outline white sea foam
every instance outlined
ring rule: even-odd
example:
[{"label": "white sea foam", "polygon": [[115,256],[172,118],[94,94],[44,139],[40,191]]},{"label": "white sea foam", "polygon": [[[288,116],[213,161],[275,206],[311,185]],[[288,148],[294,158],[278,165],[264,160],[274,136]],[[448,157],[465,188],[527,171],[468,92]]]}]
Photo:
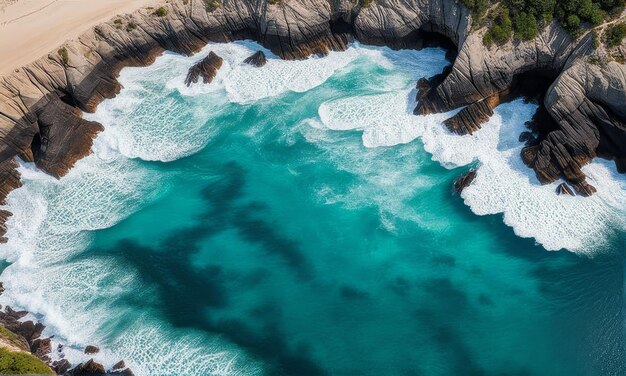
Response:
[{"label": "white sea foam", "polygon": [[520,153],[523,145],[517,138],[525,129],[524,123],[530,119],[537,106],[519,101],[499,106],[491,120],[473,135],[461,136],[451,134],[442,125],[443,120],[453,114],[418,116],[410,114],[416,103],[410,99],[416,96],[412,89],[399,92],[339,99],[324,103],[319,110],[320,119],[329,129],[338,130],[358,129],[363,131],[363,144],[368,147],[389,146],[409,142],[420,136],[426,150],[432,154],[432,158],[449,169],[477,162],[480,166],[478,176],[470,187],[464,190],[462,197],[475,214],[482,215],[503,213],[505,223],[513,228],[517,236],[534,238],[548,250],[568,249],[577,252],[592,253],[607,240],[609,228],[626,228],[623,214],[626,210],[626,179],[616,173],[614,165],[608,162],[595,161],[584,168],[592,184],[598,188],[598,193],[590,198],[558,196],[554,193],[557,183],[541,186],[533,172],[522,163]]},{"label": "white sea foam", "polygon": [[[15,215],[9,219],[8,244],[0,246],[0,255],[13,263],[1,275],[7,289],[0,301],[38,313],[58,339],[78,347],[94,342],[111,343],[97,358],[109,365],[123,357],[136,374],[258,374],[258,367],[239,351],[214,339],[170,328],[143,317],[120,336],[110,340],[102,326],[125,314],[120,308],[107,306],[128,289],[142,289],[132,272],[122,276],[109,274],[114,269],[107,258],[79,257],[91,240],[91,231],[112,226],[149,201],[160,176],[130,158],[171,161],[196,152],[209,141],[217,125],[210,120],[225,102],[250,103],[290,92],[304,92],[319,86],[340,70],[361,60],[387,70],[401,70],[409,76],[371,81],[372,94],[334,99],[319,106],[319,118],[305,121],[312,126],[306,135],[313,143],[328,135],[325,128],[339,131],[362,130],[363,144],[370,149],[341,149],[350,162],[340,167],[363,178],[364,184],[354,187],[352,192],[338,194],[323,186],[318,193],[321,200],[339,200],[343,194],[360,199],[350,202],[358,207],[377,206],[384,226],[393,231],[395,218],[415,221],[425,228],[445,226],[401,205],[430,184],[427,176],[416,179],[412,171],[413,156],[419,145],[396,156],[406,162],[404,170],[389,164],[390,173],[383,176],[372,171],[362,153],[373,159],[386,146],[408,143],[419,137],[435,160],[450,168],[476,162],[481,166],[475,182],[462,193],[465,201],[477,215],[504,213],[504,221],[521,236],[533,237],[548,249],[568,248],[579,252],[592,251],[590,244],[603,239],[607,226],[625,227],[626,184],[609,163],[595,162],[584,168],[599,193],[590,198],[555,196],[555,184],[540,187],[530,170],[520,163],[518,135],[535,107],[518,101],[499,107],[490,122],[472,136],[451,135],[440,125],[447,115],[412,116],[415,93],[406,80],[435,74],[444,66],[443,52],[434,50],[393,52],[387,49],[352,46],[348,51],[306,61],[281,61],[266,50],[268,64],[260,69],[244,65],[241,61],[261,47],[252,43],[211,44],[191,58],[165,53],[152,67],[123,69],[120,79],[125,88],[115,99],[106,101],[89,118],[102,122],[106,129],[94,142],[94,154],[78,162],[68,175],[58,181],[36,170],[31,163],[20,166],[24,186],[9,195],[9,208]],[[212,50],[226,60],[212,85],[183,85],[189,66]],[[80,351],[69,347],[65,355],[72,359],[81,359]]]},{"label": "white sea foam", "polygon": [[[111,273],[118,269],[111,259],[104,257],[82,257],[82,252],[91,241],[91,230],[108,227],[125,217],[151,197],[150,186],[159,182],[149,171],[139,169],[136,162],[123,157],[111,158],[112,154],[99,139],[94,148],[94,154],[80,161],[66,177],[56,180],[35,170],[27,163],[20,168],[24,185],[9,196],[9,207],[14,214],[9,220],[8,243],[0,248],[1,255],[13,263],[4,270],[2,277],[7,291],[0,298],[0,303],[34,312],[47,324],[46,335],[55,334],[56,341],[66,344],[63,355],[75,364],[86,359],[80,349],[88,344],[111,344],[94,358],[109,367],[123,358],[136,374],[189,374],[252,375],[260,372],[257,366],[229,344],[201,335],[170,328],[163,329],[162,324],[145,318],[140,322],[133,322],[126,331],[111,342],[107,339],[107,325],[115,325],[116,317],[125,317],[124,311],[113,303],[129,291],[145,290],[131,270],[121,275]],[[54,352],[53,358],[61,355]]]}]

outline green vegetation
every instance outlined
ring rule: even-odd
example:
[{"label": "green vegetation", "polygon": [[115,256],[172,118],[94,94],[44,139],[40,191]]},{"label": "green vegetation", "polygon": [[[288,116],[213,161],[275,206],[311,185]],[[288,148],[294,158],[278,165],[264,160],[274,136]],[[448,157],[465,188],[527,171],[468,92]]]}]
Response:
[{"label": "green vegetation", "polygon": [[537,36],[541,29],[548,25],[553,19],[557,19],[566,30],[573,36],[578,35],[583,27],[600,25],[612,16],[616,16],[623,10],[626,0],[505,0],[501,1],[495,0],[460,0],[463,4],[471,10],[475,22],[478,26],[487,25],[489,35],[485,35],[484,40],[485,44],[498,43],[504,43],[512,37],[518,40],[531,40]]},{"label": "green vegetation", "polygon": [[123,21],[121,21],[123,20],[119,18],[114,20],[114,24],[119,25],[121,25]]},{"label": "green vegetation", "polygon": [[160,7],[155,10],[154,14],[159,17],[163,17],[167,15],[168,13],[167,9],[163,8],[165,7]]},{"label": "green vegetation", "polygon": [[361,7],[368,7],[370,5],[372,0],[359,0],[359,3]]},{"label": "green vegetation", "polygon": [[137,25],[134,23],[133,22],[129,22],[127,26],[126,30],[130,32],[131,31],[137,28]]},{"label": "green vegetation", "polygon": [[494,19],[492,21],[492,25],[484,36],[483,41],[486,45],[490,46],[494,42],[498,44],[502,44],[507,42],[511,38],[512,32],[512,22],[510,18],[509,11],[507,8],[502,7],[498,7],[496,11]]},{"label": "green vegetation", "polygon": [[11,352],[3,348],[0,348],[0,374],[39,374],[54,375],[53,371],[44,363],[34,356],[25,352]]},{"label": "green vegetation", "polygon": [[206,11],[208,12],[212,12],[219,8],[221,6],[221,2],[217,0],[205,0]]},{"label": "green vegetation", "polygon": [[626,23],[620,23],[609,26],[606,30],[605,33],[605,43],[607,47],[611,48],[619,46],[622,42],[626,35]]},{"label": "green vegetation", "polygon": [[68,65],[69,61],[69,57],[67,49],[64,47],[62,47],[62,48],[58,50],[58,53],[61,58],[64,65]]},{"label": "green vegetation", "polygon": [[19,340],[18,336],[4,327],[4,326],[0,325],[0,342],[3,342],[9,344],[18,348],[21,348],[23,345],[21,341]]},{"label": "green vegetation", "polygon": [[275,5],[280,4],[281,0],[267,0],[268,4],[273,5]]}]

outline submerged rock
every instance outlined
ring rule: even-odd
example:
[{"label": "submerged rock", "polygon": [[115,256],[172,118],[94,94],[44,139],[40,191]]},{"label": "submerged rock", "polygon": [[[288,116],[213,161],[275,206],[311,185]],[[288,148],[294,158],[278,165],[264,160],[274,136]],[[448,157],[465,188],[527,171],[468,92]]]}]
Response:
[{"label": "submerged rock", "polygon": [[197,83],[201,76],[203,80],[203,83],[207,84],[212,82],[216,75],[219,69],[223,63],[223,59],[213,52],[211,51],[209,55],[190,68],[184,83],[189,86],[193,83]]},{"label": "submerged rock", "polygon": [[519,142],[528,143],[532,142],[534,139],[534,137],[532,133],[528,131],[523,131],[519,136],[518,140]]},{"label": "submerged rock", "polygon": [[257,51],[252,55],[244,60],[244,63],[252,65],[256,67],[261,67],[265,65],[267,61],[265,54],[261,51]]},{"label": "submerged rock", "polygon": [[455,181],[454,185],[456,192],[460,194],[464,189],[472,183],[476,176],[477,172],[474,168],[459,178]]}]

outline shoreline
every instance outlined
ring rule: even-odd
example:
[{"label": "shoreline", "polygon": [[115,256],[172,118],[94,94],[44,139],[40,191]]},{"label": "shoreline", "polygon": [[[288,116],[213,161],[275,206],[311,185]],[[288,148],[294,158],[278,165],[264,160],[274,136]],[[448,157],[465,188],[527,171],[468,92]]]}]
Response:
[{"label": "shoreline", "polygon": [[[389,26],[368,22],[368,17],[376,17],[370,9],[358,9],[358,15],[351,18],[352,9],[335,10],[327,2],[303,1],[308,11],[287,7],[288,13],[278,6],[270,6],[263,0],[250,5],[236,5],[231,9],[208,12],[202,2],[175,1],[165,4],[167,15],[160,17],[141,7],[153,1],[136,0],[140,7],[132,13],[119,17],[120,23],[112,19],[118,12],[94,15],[82,29],[68,31],[75,38],[65,39],[56,44],[57,37],[44,42],[56,47],[39,55],[28,63],[15,66],[0,74],[0,130],[3,134],[0,155],[0,200],[19,184],[19,175],[16,184],[14,158],[36,163],[38,168],[58,178],[66,174],[78,160],[90,154],[93,139],[103,126],[82,119],[82,111],[94,112],[101,101],[116,96],[122,87],[116,78],[123,67],[150,65],[165,49],[190,56],[210,41],[225,42],[242,39],[254,39],[285,59],[302,59],[314,54],[324,54],[331,50],[343,50],[352,36],[365,43],[393,45],[407,43],[402,39],[426,26],[453,41],[459,52],[466,48],[468,39],[481,36],[470,33],[469,13],[451,0],[432,1],[442,5],[426,17],[420,12],[421,19],[407,29],[405,24]],[[485,98],[478,98],[475,93],[459,93],[458,97],[444,97],[448,102],[443,102],[437,89],[460,69],[455,62],[447,77],[442,77],[440,82],[422,82],[420,98],[431,105],[424,108],[432,112],[469,105],[463,114],[474,111],[472,105],[488,103],[483,100],[508,91],[513,81],[514,73],[509,84],[484,84]],[[548,35],[556,34],[564,45],[546,46],[546,50],[554,54],[551,63],[563,72],[571,53],[585,48],[585,41],[568,41],[560,27],[554,26],[545,31]],[[488,119],[493,109],[486,108],[477,116],[471,112],[466,118]],[[298,34],[289,29],[290,22],[311,26]],[[15,58],[16,63],[40,53],[40,48]],[[538,61],[521,61],[519,65],[541,67]],[[35,19],[41,10],[27,15],[22,20]],[[528,43],[520,47],[535,51],[536,43]],[[594,156],[574,160],[582,165],[591,160]],[[495,58],[501,58],[506,52],[499,51]],[[343,21],[332,21],[337,13]],[[65,55],[55,51],[60,47],[66,51]],[[244,12],[252,21],[239,16]],[[3,224],[0,220],[0,237]],[[549,170],[558,176],[560,172]],[[7,30],[0,27],[0,33]],[[317,4],[320,10],[313,8]]]}]

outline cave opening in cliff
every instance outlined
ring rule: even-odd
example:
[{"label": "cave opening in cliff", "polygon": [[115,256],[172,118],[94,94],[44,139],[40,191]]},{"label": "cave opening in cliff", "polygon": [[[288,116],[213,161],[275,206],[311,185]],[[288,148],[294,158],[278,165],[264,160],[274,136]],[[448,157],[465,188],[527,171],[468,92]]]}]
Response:
[{"label": "cave opening in cliff", "polygon": [[558,76],[558,71],[550,69],[536,69],[521,73],[514,76],[511,82],[509,92],[505,101],[509,101],[521,97],[530,102],[538,103],[538,108],[532,119],[526,125],[539,136],[538,141],[542,139],[549,133],[559,128],[558,125],[549,113],[544,104],[544,99],[547,92],[552,84]]}]

